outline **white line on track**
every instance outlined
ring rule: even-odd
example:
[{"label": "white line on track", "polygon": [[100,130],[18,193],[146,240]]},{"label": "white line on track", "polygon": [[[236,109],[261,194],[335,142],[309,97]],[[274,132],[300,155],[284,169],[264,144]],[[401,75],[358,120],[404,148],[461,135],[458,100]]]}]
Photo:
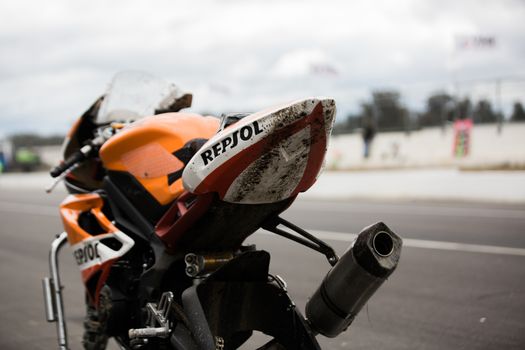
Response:
[{"label": "white line on track", "polygon": [[417,204],[408,205],[404,204],[387,205],[383,204],[373,204],[369,203],[351,204],[331,202],[314,202],[298,201],[291,206],[291,210],[306,211],[319,211],[343,213],[347,214],[354,213],[371,213],[400,215],[417,216],[435,216],[458,217],[466,217],[510,219],[525,219],[525,210],[520,209],[480,208],[448,207]]},{"label": "white line on track", "polygon": [[[485,245],[440,241],[412,239],[405,238],[403,241],[403,247],[430,249],[452,251],[494,254],[520,256],[525,256],[525,249],[519,248]],[[59,213],[58,207],[43,205],[0,201],[0,212],[30,214],[36,215],[53,216],[58,217]],[[334,241],[351,242],[357,237],[358,234],[318,230],[308,230],[321,239]],[[262,230],[257,232],[270,235],[271,234]]]},{"label": "white line on track", "polygon": [[[417,248],[464,252],[507,255],[520,256],[525,256],[525,249],[521,248],[504,247],[500,246],[482,245],[462,243],[441,241],[410,239],[405,238],[403,241],[403,247]],[[354,241],[358,234],[316,230],[307,230],[318,238],[325,240],[348,242]],[[262,231],[257,232],[270,235],[272,234]]]}]

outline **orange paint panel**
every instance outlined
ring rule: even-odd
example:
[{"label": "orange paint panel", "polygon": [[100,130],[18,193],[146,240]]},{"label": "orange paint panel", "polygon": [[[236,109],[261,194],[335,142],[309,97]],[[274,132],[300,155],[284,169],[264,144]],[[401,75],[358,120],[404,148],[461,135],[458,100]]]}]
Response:
[{"label": "orange paint panel", "polygon": [[182,169],[184,165],[181,161],[170,153],[158,143],[150,143],[135,149],[133,149],[122,155],[121,160],[123,164],[134,177],[139,178],[154,178],[164,176]]},{"label": "orange paint panel", "polygon": [[[105,233],[114,233],[118,235],[118,230],[108,219],[102,211],[104,203],[102,198],[97,194],[90,193],[86,194],[69,195],[60,205],[60,212],[64,227],[67,233],[68,241],[72,246],[79,243],[84,244],[93,240],[94,236],[80,227],[78,220],[81,213],[86,212],[90,212],[95,218],[100,226],[104,229]],[[105,282],[110,271],[111,267],[116,259],[109,259],[97,264],[93,266],[86,266],[84,269],[79,262],[82,279],[87,289],[88,294],[92,301],[98,304],[101,289]],[[97,278],[96,285],[94,288],[88,288],[88,282],[93,278]],[[82,243],[82,241],[90,239],[89,241]]]},{"label": "orange paint panel", "polygon": [[108,232],[114,232],[118,230],[105,216],[102,212],[103,200],[98,194],[78,194],[69,196],[60,204],[60,212],[64,227],[68,235],[68,242],[72,245],[78,243],[87,238],[92,237],[92,235],[85,231],[79,226],[78,221],[79,215],[83,212],[91,211],[91,212],[97,219],[102,228]]},{"label": "orange paint panel", "polygon": [[173,183],[173,184],[169,186],[169,192],[172,194],[177,196],[178,198],[184,191],[184,190],[182,178],[181,178],[177,180]]},{"label": "orange paint panel", "polygon": [[141,184],[156,198],[159,203],[163,204],[167,204],[171,202],[181,194],[183,190],[181,182],[180,186],[176,186],[176,182],[170,186],[168,186],[167,177],[157,177],[159,178],[147,179],[138,179]]},{"label": "orange paint panel", "polygon": [[208,139],[216,133],[220,123],[219,119],[212,117],[204,117],[196,114],[184,113],[168,113],[144,118],[127,126],[105,143],[100,151],[100,156],[107,170],[127,172],[133,175],[142,186],[162,205],[169,204],[183,192],[182,182],[178,181],[171,185],[168,184],[167,175],[182,169],[184,164],[172,154],[181,148],[189,141],[193,139]]}]

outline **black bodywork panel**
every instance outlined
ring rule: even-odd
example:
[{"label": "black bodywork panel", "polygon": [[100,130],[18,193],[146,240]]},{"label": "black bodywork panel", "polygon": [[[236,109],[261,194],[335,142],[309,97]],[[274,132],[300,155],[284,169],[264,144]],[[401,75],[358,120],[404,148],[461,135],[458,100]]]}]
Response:
[{"label": "black bodywork panel", "polygon": [[183,251],[188,252],[226,251],[238,249],[244,240],[250,235],[260,228],[262,224],[269,218],[279,214],[288,207],[294,199],[287,199],[276,203],[260,204],[244,204],[230,203],[222,201],[216,195],[206,213],[200,218],[184,234],[176,244],[177,248]]},{"label": "black bodywork panel", "polygon": [[243,344],[255,329],[275,338],[260,349],[320,349],[312,331],[283,288],[273,283],[268,282],[268,272],[270,257],[269,253],[262,251],[253,251],[244,253],[228,263],[197,285],[189,288],[183,294],[182,303],[194,328],[190,331],[194,334],[198,347],[207,350],[215,350],[218,341],[222,343],[225,349],[234,349]]}]

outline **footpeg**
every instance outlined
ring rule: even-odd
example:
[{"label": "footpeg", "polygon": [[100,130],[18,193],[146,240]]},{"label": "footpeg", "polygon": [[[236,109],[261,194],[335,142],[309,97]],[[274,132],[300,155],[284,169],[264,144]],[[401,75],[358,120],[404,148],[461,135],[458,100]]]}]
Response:
[{"label": "footpeg", "polygon": [[[168,317],[173,303],[173,292],[164,292],[162,295],[158,304],[152,303],[147,303],[146,307],[148,314],[147,327],[145,328],[129,329],[128,334],[130,339],[140,339],[147,340],[143,338],[165,338],[169,337],[171,331]],[[134,343],[142,345],[147,343],[147,341],[138,341]]]}]

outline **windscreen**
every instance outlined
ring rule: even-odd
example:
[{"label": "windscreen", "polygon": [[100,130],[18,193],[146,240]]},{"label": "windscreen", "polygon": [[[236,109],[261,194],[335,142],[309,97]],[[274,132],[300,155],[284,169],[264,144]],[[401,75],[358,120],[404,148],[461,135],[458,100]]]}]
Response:
[{"label": "windscreen", "polygon": [[116,121],[133,121],[143,117],[155,114],[155,110],[167,108],[181,95],[181,91],[173,84],[144,72],[126,71],[117,74],[113,79],[106,94],[96,118],[96,124],[103,124]]}]

